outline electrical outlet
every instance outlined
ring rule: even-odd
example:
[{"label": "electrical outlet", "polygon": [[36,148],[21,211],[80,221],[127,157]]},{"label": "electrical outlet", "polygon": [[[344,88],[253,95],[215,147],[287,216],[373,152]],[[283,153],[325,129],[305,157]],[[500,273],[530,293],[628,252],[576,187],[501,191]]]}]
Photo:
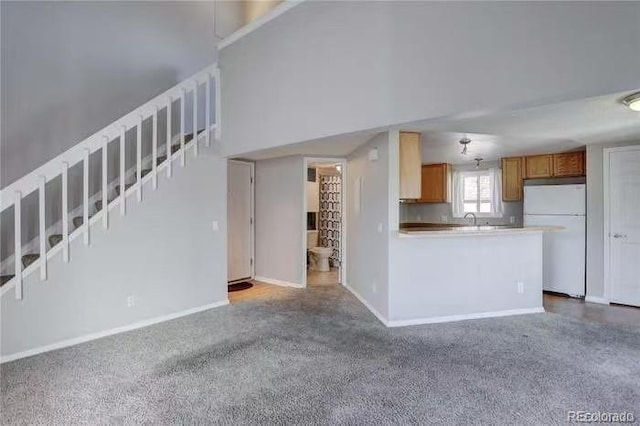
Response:
[{"label": "electrical outlet", "polygon": [[517,282],[517,290],[519,294],[523,294],[524,292],[524,283],[522,282]]},{"label": "electrical outlet", "polygon": [[442,215],[441,218],[440,217],[442,223],[447,223],[448,221],[448,216],[446,215]]},{"label": "electrical outlet", "polygon": [[212,227],[213,231],[217,231],[219,230],[219,226],[218,221],[213,221],[212,223]]},{"label": "electrical outlet", "polygon": [[417,221],[420,222],[422,221],[422,217],[421,215],[417,215]]},{"label": "electrical outlet", "polygon": [[375,295],[377,292],[377,284],[375,280],[374,279],[372,287],[372,291]]},{"label": "electrical outlet", "polygon": [[135,297],[132,295],[131,295],[127,297],[127,307],[131,308],[131,307],[135,306]]},{"label": "electrical outlet", "polygon": [[378,233],[382,233],[383,231],[383,224],[381,223],[379,223],[377,227],[377,229]]},{"label": "electrical outlet", "polygon": [[510,216],[509,219],[510,224],[515,224],[515,216]]}]

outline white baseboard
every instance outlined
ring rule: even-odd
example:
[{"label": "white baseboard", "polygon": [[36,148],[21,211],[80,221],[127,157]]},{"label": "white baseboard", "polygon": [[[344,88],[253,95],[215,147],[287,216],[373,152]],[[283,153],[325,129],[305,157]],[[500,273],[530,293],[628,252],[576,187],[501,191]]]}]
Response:
[{"label": "white baseboard", "polygon": [[543,307],[533,308],[486,312],[469,314],[433,317],[404,320],[390,320],[387,324],[388,327],[397,327],[415,325],[430,324],[450,322],[498,317],[519,315],[540,313],[544,313],[545,311]]},{"label": "white baseboard", "polygon": [[255,276],[254,279],[255,281],[259,281],[264,283],[282,286],[286,287],[301,288],[306,288],[306,286],[300,283],[297,283],[279,280],[265,277],[261,276]]},{"label": "white baseboard", "polygon": [[610,301],[602,297],[592,296],[587,295],[586,297],[585,295],[585,301],[587,302],[601,304],[609,305],[610,303]]},{"label": "white baseboard", "polygon": [[70,339],[65,340],[33,349],[0,357],[0,363],[4,363],[63,348],[72,346],[105,337],[142,328],[163,322],[193,314],[214,308],[224,306],[229,304],[229,299],[213,303],[158,317],[141,321],[127,325]]},{"label": "white baseboard", "polygon": [[373,313],[373,315],[387,327],[389,326],[388,321],[384,316],[367,301],[355,290],[347,284],[345,282],[344,287],[349,291],[369,310]]}]

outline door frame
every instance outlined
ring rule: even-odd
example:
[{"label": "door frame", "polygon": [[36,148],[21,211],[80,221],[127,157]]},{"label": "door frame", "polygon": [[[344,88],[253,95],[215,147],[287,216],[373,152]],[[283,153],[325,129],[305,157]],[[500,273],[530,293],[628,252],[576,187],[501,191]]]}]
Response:
[{"label": "door frame", "polygon": [[604,271],[604,300],[608,305],[611,301],[611,288],[612,284],[611,261],[611,240],[610,235],[611,231],[610,198],[610,187],[611,183],[610,178],[610,162],[611,154],[616,152],[635,151],[640,151],[640,145],[628,145],[626,146],[603,148],[603,180],[604,234],[604,263],[603,267]]},{"label": "door frame", "polygon": [[[238,160],[226,160],[230,163],[237,163],[250,166],[250,218],[251,216],[250,225],[250,254],[251,258],[250,262],[251,270],[251,280],[255,279],[255,206],[255,163],[250,161]],[[239,279],[241,280],[227,281],[229,284],[244,281],[244,279]],[[227,240],[229,237],[228,219],[227,221]],[[227,252],[227,266],[229,261],[229,255]],[[229,185],[227,181],[227,189]],[[228,247],[228,241],[227,243],[227,249]]]},{"label": "door frame", "polygon": [[303,227],[302,248],[302,262],[303,267],[302,282],[303,287],[307,287],[307,234],[306,230],[307,212],[307,192],[306,188],[307,176],[307,170],[310,163],[318,162],[335,163],[339,163],[341,167],[341,225],[340,229],[341,235],[340,241],[341,251],[340,285],[346,286],[347,254],[346,245],[347,239],[347,217],[346,212],[347,188],[347,159],[343,157],[303,157],[302,202],[302,223]]}]

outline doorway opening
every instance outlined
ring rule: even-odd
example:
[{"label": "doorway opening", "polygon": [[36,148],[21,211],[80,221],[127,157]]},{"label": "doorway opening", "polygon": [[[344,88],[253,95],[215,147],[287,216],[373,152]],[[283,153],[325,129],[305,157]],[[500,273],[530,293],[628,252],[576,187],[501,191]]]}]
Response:
[{"label": "doorway opening", "polygon": [[346,160],[333,158],[304,158],[304,223],[306,227],[303,240],[305,281],[303,285],[323,285],[344,283],[345,267],[346,258],[345,253],[345,231],[346,227],[344,211],[345,201],[345,188]]},{"label": "doorway opening", "polygon": [[251,288],[250,281],[255,277],[254,261],[254,164],[249,162],[229,160],[227,164],[227,216],[228,274],[229,292],[240,291]]}]

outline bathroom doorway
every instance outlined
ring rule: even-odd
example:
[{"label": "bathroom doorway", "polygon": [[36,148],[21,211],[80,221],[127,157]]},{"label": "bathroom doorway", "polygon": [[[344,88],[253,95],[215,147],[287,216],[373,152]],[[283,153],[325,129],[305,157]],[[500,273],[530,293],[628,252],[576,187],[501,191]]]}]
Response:
[{"label": "bathroom doorway", "polygon": [[327,285],[344,283],[346,258],[345,253],[345,247],[346,225],[344,211],[346,197],[344,184],[346,173],[346,159],[334,158],[304,158],[304,192],[303,201],[304,223],[306,227],[303,240],[305,280],[304,285]]}]

